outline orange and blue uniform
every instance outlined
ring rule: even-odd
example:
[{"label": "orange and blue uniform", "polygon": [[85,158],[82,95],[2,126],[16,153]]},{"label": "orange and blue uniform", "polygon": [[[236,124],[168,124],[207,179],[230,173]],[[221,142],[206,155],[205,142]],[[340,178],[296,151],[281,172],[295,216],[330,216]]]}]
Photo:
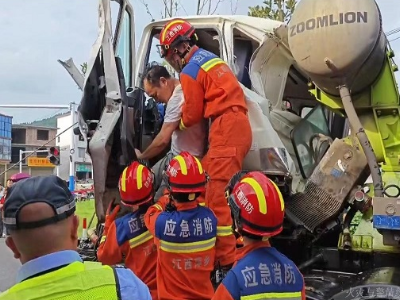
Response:
[{"label": "orange and blue uniform", "polygon": [[214,268],[217,219],[212,211],[208,208],[199,206],[197,202],[193,201],[181,203],[174,202],[176,210],[172,211],[165,211],[166,206],[170,201],[168,197],[162,196],[158,203],[150,207],[145,216],[145,222],[148,229],[155,237],[155,243],[157,246],[158,259],[157,260],[157,281],[158,295],[160,300],[182,300],[180,299],[204,300],[211,299],[214,293],[214,290],[210,279],[210,275]]},{"label": "orange and blue uniform", "polygon": [[234,266],[228,273],[214,295],[213,300],[235,300],[268,299],[291,300],[306,300],[304,280],[302,275],[293,262],[274,248],[270,246],[269,242],[259,241],[246,246],[238,250],[237,261]]},{"label": "orange and blue uniform", "polygon": [[136,211],[123,216],[117,219],[107,226],[106,226],[97,252],[98,260],[104,264],[110,265],[119,264],[124,258],[125,266],[131,270],[148,286],[153,300],[157,300],[156,268],[157,254],[156,247],[154,244],[154,239],[152,235],[145,226],[144,220],[145,206]]},{"label": "orange and blue uniform", "polygon": [[182,114],[180,126],[182,130],[199,122],[204,118],[212,119],[209,131],[209,149],[202,161],[203,166],[210,178],[205,195],[205,204],[212,209],[218,219],[219,233],[219,246],[217,250],[217,259],[222,266],[233,264],[235,257],[236,240],[231,229],[232,223],[231,214],[224,195],[225,188],[232,176],[242,169],[243,160],[250,149],[252,141],[252,134],[250,124],[247,115],[247,107],[243,90],[234,74],[223,60],[209,51],[199,48],[188,60],[179,76],[185,100],[182,109]]}]

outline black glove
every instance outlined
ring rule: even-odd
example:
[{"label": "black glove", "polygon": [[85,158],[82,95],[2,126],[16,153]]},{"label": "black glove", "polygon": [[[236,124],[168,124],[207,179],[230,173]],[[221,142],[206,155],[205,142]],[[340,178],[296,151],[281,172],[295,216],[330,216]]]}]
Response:
[{"label": "black glove", "polygon": [[211,280],[215,289],[216,289],[226,276],[229,270],[232,268],[233,264],[228,265],[224,266],[220,266],[219,262],[211,275]]}]

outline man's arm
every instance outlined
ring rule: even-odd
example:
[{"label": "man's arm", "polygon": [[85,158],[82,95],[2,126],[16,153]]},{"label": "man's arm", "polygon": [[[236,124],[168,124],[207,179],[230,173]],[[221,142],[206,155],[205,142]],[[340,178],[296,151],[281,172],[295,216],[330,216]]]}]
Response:
[{"label": "man's arm", "polygon": [[154,236],[155,236],[155,226],[158,216],[164,211],[166,207],[169,202],[169,200],[168,196],[162,196],[157,203],[148,208],[148,209],[144,217],[145,224],[150,233]]},{"label": "man's arm", "polygon": [[176,122],[167,123],[163,123],[162,127],[160,131],[153,141],[145,151],[137,156],[138,158],[143,160],[150,159],[156,156],[162,152],[168,145],[171,139],[173,132],[178,128],[179,122],[180,121],[176,121]]},{"label": "man's arm", "polygon": [[179,128],[182,130],[186,128],[190,127],[198,123],[203,119],[204,113],[204,103],[205,93],[200,83],[196,80],[198,75],[203,70],[198,70],[195,73],[195,68],[200,68],[196,65],[189,65],[185,68],[185,72],[180,74],[180,80],[185,100],[182,107],[182,113],[181,120]]},{"label": "man's arm", "polygon": [[240,298],[240,292],[239,285],[235,276],[232,271],[230,271],[219,286],[218,287],[212,299],[210,300],[239,300]]},{"label": "man's arm", "polygon": [[112,265],[120,263],[122,260],[122,254],[121,247],[118,243],[117,236],[117,230],[115,220],[110,226],[106,233],[105,230],[101,239],[100,244],[97,252],[97,256],[100,262],[107,265]]}]

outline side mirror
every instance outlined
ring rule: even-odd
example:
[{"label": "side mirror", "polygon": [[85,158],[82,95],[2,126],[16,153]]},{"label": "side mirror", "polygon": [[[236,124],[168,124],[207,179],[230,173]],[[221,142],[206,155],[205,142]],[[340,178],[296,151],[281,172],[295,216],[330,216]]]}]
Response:
[{"label": "side mirror", "polygon": [[[321,158],[321,155],[315,155],[314,150],[321,135],[330,137],[331,135],[327,119],[322,105],[318,105],[311,110],[297,125],[291,132],[291,139],[302,177],[306,179],[310,177],[314,169],[319,162],[319,159],[316,160],[317,156]],[[329,147],[329,144],[325,143],[319,147],[319,152],[325,153]]]}]

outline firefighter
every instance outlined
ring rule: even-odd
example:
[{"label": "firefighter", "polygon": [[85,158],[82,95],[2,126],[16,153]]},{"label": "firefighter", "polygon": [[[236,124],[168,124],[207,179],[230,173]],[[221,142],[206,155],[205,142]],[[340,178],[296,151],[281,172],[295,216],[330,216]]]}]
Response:
[{"label": "firefighter", "polygon": [[153,237],[144,224],[144,215],[149,207],[153,204],[154,191],[153,189],[154,177],[151,171],[145,166],[135,161],[122,172],[119,181],[119,188],[122,205],[131,208],[133,211],[117,219],[115,219],[121,207],[118,205],[111,209],[111,203],[106,216],[104,232],[102,236],[97,254],[98,259],[104,264],[111,265],[120,263],[124,256],[125,266],[130,269],[149,287],[153,300],[157,300],[156,269],[157,254]]},{"label": "firefighter", "polygon": [[211,123],[209,129],[209,146],[207,155],[203,158],[202,163],[210,178],[205,196],[205,204],[213,210],[218,219],[218,224],[223,231],[219,232],[220,246],[217,250],[217,261],[228,270],[234,261],[236,240],[231,230],[232,221],[229,208],[224,197],[224,189],[233,174],[242,169],[243,160],[250,149],[252,141],[252,133],[249,120],[247,116],[247,107],[243,90],[234,74],[226,63],[213,53],[196,46],[198,39],[193,26],[185,20],[175,19],[166,24],[160,34],[159,52],[176,71],[180,72],[180,79],[185,101],[182,107],[182,115],[180,125],[181,131],[193,126],[204,118],[209,119]]},{"label": "firefighter", "polygon": [[302,275],[293,262],[270,245],[268,239],[280,233],[283,229],[284,211],[284,203],[282,195],[275,183],[260,172],[251,172],[243,176],[235,186],[228,198],[228,203],[231,208],[235,226],[243,238],[244,247],[238,250],[235,265],[228,273],[217,290],[213,298],[214,300],[265,299],[276,299],[305,300],[305,287]]},{"label": "firefighter", "polygon": [[217,220],[214,214],[209,208],[198,205],[196,198],[205,190],[206,180],[206,175],[199,160],[187,152],[183,152],[171,160],[165,173],[169,195],[161,197],[158,203],[149,208],[145,216],[145,222],[150,232],[154,235],[158,249],[157,270],[157,283],[159,300],[178,300],[185,299],[200,300],[211,299],[214,293],[213,286],[210,279],[210,275],[214,268],[215,256],[215,249],[217,230]]},{"label": "firefighter", "polygon": [[12,251],[15,257],[23,264],[17,274],[17,283],[8,290],[0,294],[0,300],[25,299],[66,299],[70,300],[87,299],[127,300],[146,299],[151,299],[148,287],[133,274],[131,270],[118,267],[103,266],[96,262],[83,262],[76,250],[78,239],[78,229],[79,221],[75,213],[76,207],[74,198],[63,180],[56,176],[37,176],[14,184],[9,190],[4,207],[5,224],[10,233],[6,240],[6,244]]}]

